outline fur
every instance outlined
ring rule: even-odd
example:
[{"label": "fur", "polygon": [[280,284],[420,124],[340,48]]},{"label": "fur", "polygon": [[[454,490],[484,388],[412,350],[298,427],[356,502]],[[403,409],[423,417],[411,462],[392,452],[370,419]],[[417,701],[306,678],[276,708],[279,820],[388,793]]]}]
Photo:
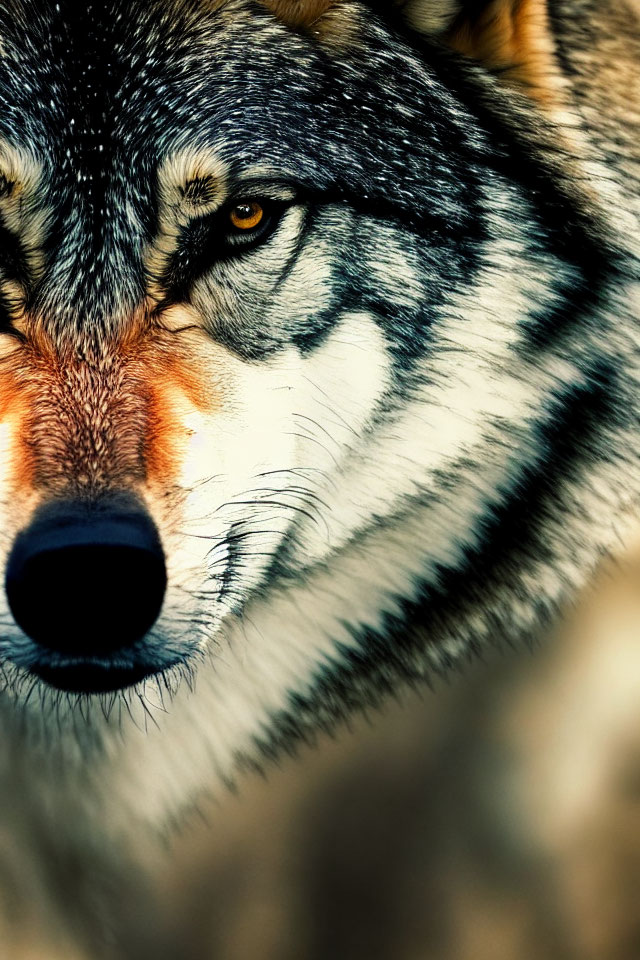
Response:
[{"label": "fur", "polygon": [[[213,781],[230,782],[242,763],[259,763],[405,683],[448,668],[494,639],[531,636],[589,579],[601,556],[617,547],[637,512],[640,484],[638,293],[638,20],[623,0],[465,3],[419,1],[371,8],[358,3],[115,2],[83,8],[21,0],[0,6],[0,227],[4,244],[0,346],[0,563],[42,505],[64,498],[97,510],[105,498],[131,492],[145,505],[160,533],[169,573],[165,604],[146,641],[175,665],[133,688],[106,695],[63,695],[32,676],[32,643],[14,623],[7,605],[0,609],[5,784],[29,800],[30,818],[111,842],[171,824]],[[247,198],[263,203],[267,227],[253,239],[232,234],[228,209]]]}]

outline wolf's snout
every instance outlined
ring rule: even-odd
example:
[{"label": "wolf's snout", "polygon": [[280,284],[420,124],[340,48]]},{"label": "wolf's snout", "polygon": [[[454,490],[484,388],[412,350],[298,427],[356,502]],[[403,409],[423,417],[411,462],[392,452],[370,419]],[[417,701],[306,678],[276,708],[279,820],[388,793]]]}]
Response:
[{"label": "wolf's snout", "polygon": [[[6,576],[6,589],[10,607],[17,624],[38,646],[42,655],[32,668],[55,685],[85,690],[123,686],[153,671],[153,665],[131,657],[131,648],[146,635],[160,613],[166,586],[165,561],[158,534],[152,521],[141,508],[92,511],[73,504],[56,504],[41,510],[29,527],[18,535],[9,559]],[[134,662],[136,677],[123,676],[116,682],[115,673],[127,672]]]}]

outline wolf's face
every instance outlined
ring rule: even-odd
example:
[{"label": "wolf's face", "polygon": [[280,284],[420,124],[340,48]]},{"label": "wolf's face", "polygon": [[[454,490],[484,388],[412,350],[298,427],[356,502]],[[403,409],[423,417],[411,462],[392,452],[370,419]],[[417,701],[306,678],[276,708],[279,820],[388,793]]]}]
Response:
[{"label": "wolf's face", "polygon": [[[335,32],[331,11],[308,33],[291,29],[264,8],[233,0],[226,4],[117,4],[75,16],[65,4],[4,9],[0,22],[0,189],[3,319],[0,366],[2,551],[7,590],[2,619],[2,655],[10,691],[21,700],[25,690],[116,691],[157,675],[170,685],[186,670],[205,673],[221,726],[242,731],[224,742],[229,755],[321,690],[334,713],[395,673],[417,670],[404,625],[419,616],[431,633],[433,660],[442,661],[485,633],[499,614],[483,616],[485,595],[513,625],[528,626],[574,582],[598,547],[581,541],[579,523],[563,536],[561,522],[572,496],[560,491],[560,474],[582,483],[584,465],[598,455],[590,426],[618,391],[598,315],[610,263],[534,142],[537,128],[520,119],[490,79],[351,6]],[[580,441],[572,446],[564,427],[581,423]],[[463,619],[457,632],[447,628],[455,609]]]}]

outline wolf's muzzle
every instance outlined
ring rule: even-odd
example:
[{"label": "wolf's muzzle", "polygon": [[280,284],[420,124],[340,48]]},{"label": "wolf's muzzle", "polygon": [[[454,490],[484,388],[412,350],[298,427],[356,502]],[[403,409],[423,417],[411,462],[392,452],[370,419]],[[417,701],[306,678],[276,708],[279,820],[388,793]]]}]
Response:
[{"label": "wolf's muzzle", "polygon": [[23,652],[15,659],[55,687],[84,693],[124,688],[167,666],[153,645],[142,641],[160,614],[166,586],[165,560],[157,530],[147,513],[136,503],[122,500],[111,506],[90,507],[61,501],[40,509],[30,526],[18,535],[8,561],[5,585],[10,608],[17,623],[32,642],[26,664]]}]

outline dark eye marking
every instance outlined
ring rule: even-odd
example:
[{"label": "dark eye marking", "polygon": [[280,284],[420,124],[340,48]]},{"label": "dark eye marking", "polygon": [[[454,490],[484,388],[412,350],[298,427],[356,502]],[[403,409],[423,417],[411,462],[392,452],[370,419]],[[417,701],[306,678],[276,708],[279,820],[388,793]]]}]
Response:
[{"label": "dark eye marking", "polygon": [[10,302],[4,291],[0,290],[0,334],[16,334],[15,328],[13,325],[13,314]]},{"label": "dark eye marking", "polygon": [[26,296],[32,278],[25,252],[18,238],[8,229],[0,223],[0,333],[7,332],[13,332],[12,323],[12,316],[17,305],[15,302],[17,294],[13,290],[8,294],[6,281],[10,282],[11,288],[17,283]]},{"label": "dark eye marking", "polygon": [[167,291],[171,300],[186,299],[192,283],[214,265],[242,255],[267,240],[275,230],[282,216],[292,201],[253,196],[241,196],[229,201],[213,214],[196,217],[182,228],[177,246],[160,280],[160,286]]},{"label": "dark eye marking", "polygon": [[11,180],[5,175],[0,173],[0,199],[10,198],[16,185],[15,181]]}]

